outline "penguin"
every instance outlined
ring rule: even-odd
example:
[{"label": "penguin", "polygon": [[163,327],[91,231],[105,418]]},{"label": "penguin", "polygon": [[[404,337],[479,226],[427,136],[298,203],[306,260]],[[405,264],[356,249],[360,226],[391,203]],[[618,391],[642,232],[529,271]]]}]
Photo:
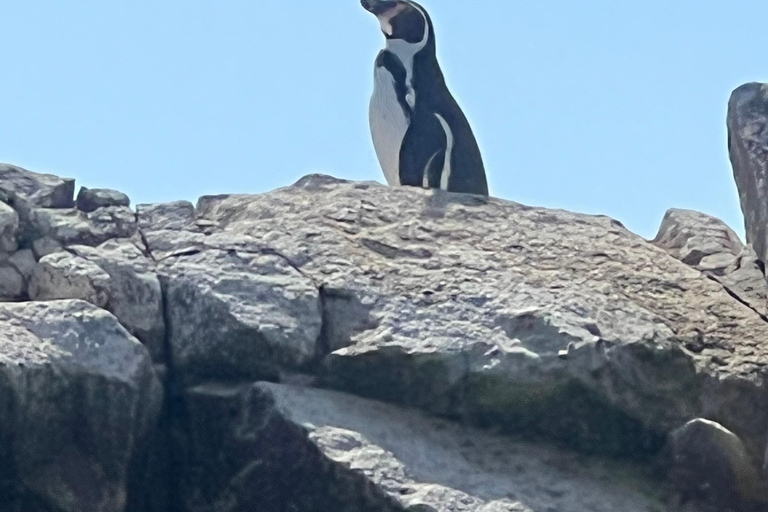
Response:
[{"label": "penguin", "polygon": [[437,59],[434,28],[430,16],[421,5],[411,0],[361,0],[362,6],[377,17],[386,41],[385,47],[377,56],[374,69],[374,89],[370,102],[369,115],[370,129],[376,154],[389,186],[405,185],[487,196],[488,186],[481,154],[473,132],[463,112],[448,89]]}]

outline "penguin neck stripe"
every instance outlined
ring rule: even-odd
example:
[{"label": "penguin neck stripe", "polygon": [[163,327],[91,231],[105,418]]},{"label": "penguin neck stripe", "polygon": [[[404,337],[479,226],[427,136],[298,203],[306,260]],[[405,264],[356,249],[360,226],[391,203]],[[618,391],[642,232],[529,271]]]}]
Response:
[{"label": "penguin neck stripe", "polygon": [[379,20],[382,32],[389,36],[393,35],[393,28],[391,24],[391,20],[396,16],[402,12],[406,8],[406,4],[400,4],[393,8],[389,11],[379,16]]},{"label": "penguin neck stripe", "polygon": [[397,57],[403,65],[406,71],[406,78],[407,102],[411,108],[415,108],[416,94],[412,86],[413,78],[413,62],[415,55],[427,46],[431,34],[429,21],[424,11],[418,6],[411,4],[411,6],[419,12],[424,20],[424,32],[422,40],[417,43],[410,43],[402,39],[387,39],[386,44],[386,49]]}]

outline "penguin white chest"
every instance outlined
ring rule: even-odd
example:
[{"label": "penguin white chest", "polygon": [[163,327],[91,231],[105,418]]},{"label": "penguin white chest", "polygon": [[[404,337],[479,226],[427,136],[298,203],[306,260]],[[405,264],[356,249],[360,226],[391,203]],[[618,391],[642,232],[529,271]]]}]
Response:
[{"label": "penguin white chest", "polygon": [[370,102],[369,117],[370,126],[374,147],[380,164],[388,184],[392,186],[400,185],[399,166],[400,149],[409,124],[407,116],[398,100],[394,76],[384,67],[376,67],[374,78],[374,91]]}]

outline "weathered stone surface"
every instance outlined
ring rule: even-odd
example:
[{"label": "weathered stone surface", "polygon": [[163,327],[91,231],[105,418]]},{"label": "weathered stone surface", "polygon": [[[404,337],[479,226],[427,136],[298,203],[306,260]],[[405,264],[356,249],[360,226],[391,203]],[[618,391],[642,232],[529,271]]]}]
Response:
[{"label": "weathered stone surface", "polygon": [[0,201],[8,203],[15,207],[26,209],[33,207],[48,208],[69,208],[73,206],[74,186],[74,180],[51,175],[32,172],[13,165],[0,164]]},{"label": "weathered stone surface", "polygon": [[125,194],[116,190],[106,189],[89,189],[85,187],[81,187],[77,197],[76,204],[77,208],[84,212],[92,212],[100,208],[109,207],[130,207],[130,198]]},{"label": "weathered stone surface", "polygon": [[163,296],[159,280],[155,272],[155,264],[146,257],[130,240],[108,240],[97,248],[85,246],[71,246],[69,250],[91,263],[96,265],[108,275],[107,288],[108,301],[105,307],[116,316],[126,328],[149,348],[154,361],[165,361],[165,324],[163,316]]},{"label": "weathered stone surface", "polygon": [[46,256],[52,254],[62,251],[63,247],[61,243],[51,237],[45,236],[47,237],[39,238],[32,243],[32,248],[33,254],[37,260],[41,259]]},{"label": "weathered stone surface", "polygon": [[37,264],[30,250],[21,250],[9,255],[0,252],[0,301],[18,301],[28,299],[27,290],[27,285],[33,269]]},{"label": "weathered stone surface", "polygon": [[745,219],[747,241],[756,251],[759,259],[764,263],[768,262],[768,129],[768,84],[750,83],[737,88],[729,100],[727,125],[729,153]]},{"label": "weathered stone surface", "polygon": [[315,359],[322,326],[322,308],[319,292],[312,281],[279,256],[250,251],[246,248],[222,247],[166,258],[157,265],[166,296],[169,339],[178,376],[187,384],[213,379],[226,380],[252,380],[276,378],[281,368],[303,367]]},{"label": "weathered stone surface", "polygon": [[760,512],[768,509],[768,483],[764,480],[748,455],[745,447],[738,437],[717,423],[697,418],[672,433],[670,437],[670,449],[672,457],[672,466],[671,477],[683,505],[692,505],[698,512]]},{"label": "weathered stone surface", "polygon": [[189,512],[226,512],[267,511],[315,512],[402,512],[403,508],[360,474],[326,458],[316,446],[308,440],[307,431],[280,416],[269,392],[256,386],[229,387],[220,385],[204,385],[189,390],[184,401],[184,421],[176,426],[174,438],[180,443],[177,448],[178,468],[176,475],[181,500],[180,509]]},{"label": "weathered stone surface", "polygon": [[137,232],[136,215],[127,207],[105,207],[89,213],[85,213],[75,209],[35,209],[31,216],[31,231],[30,238],[34,240],[43,239],[50,239],[64,246],[73,245],[80,245],[97,246],[108,240],[118,238],[131,238]]},{"label": "weathered stone surface", "polygon": [[768,284],[753,250],[742,243],[734,231],[719,219],[702,213],[689,210],[671,209],[665,216],[657,236],[652,243],[664,249],[674,257],[699,270],[712,279],[720,283],[737,298],[762,315],[768,315]]},{"label": "weathered stone surface", "polygon": [[[697,416],[716,419],[744,439],[753,454],[763,450],[768,423],[768,397],[763,391],[768,348],[768,326],[759,315],[730,296],[722,286],[631,233],[611,219],[529,207],[497,200],[483,201],[473,197],[341,181],[326,177],[307,177],[294,186],[259,196],[224,196],[201,199],[196,217],[144,235],[149,247],[167,278],[172,338],[181,360],[210,361],[211,368],[233,368],[218,361],[230,351],[220,349],[240,328],[226,320],[256,296],[265,300],[249,321],[237,351],[237,360],[264,359],[253,340],[265,318],[287,318],[275,325],[295,325],[312,335],[290,336],[283,327],[273,346],[286,347],[300,339],[307,348],[316,330],[306,330],[307,318],[315,318],[314,306],[301,306],[309,314],[296,316],[296,305],[314,303],[312,286],[359,309],[358,319],[333,312],[345,309],[338,303],[326,309],[320,346],[338,349],[324,359],[323,384],[506,430],[545,436],[588,450],[642,454],[657,451],[667,433]],[[293,280],[303,283],[305,293],[287,292]],[[242,285],[256,279],[254,291]],[[206,313],[205,326],[194,322]],[[331,344],[326,334],[337,333]]]},{"label": "weathered stone surface", "polygon": [[204,231],[197,224],[195,206],[187,201],[178,201],[178,202],[137,206],[138,225],[143,237],[152,249],[152,255],[158,262],[177,252],[187,252],[196,250],[203,245]]},{"label": "weathered stone surface", "polygon": [[272,393],[280,414],[294,423],[308,429],[312,441],[332,460],[362,474],[410,510],[445,512],[515,512],[552,510],[574,512],[644,512],[660,509],[658,483],[647,480],[632,464],[599,461],[572,453],[560,452],[549,447],[526,444],[428,417],[420,413],[339,393],[283,385],[259,384],[257,388]]},{"label": "weathered stone surface", "polygon": [[225,380],[243,380],[276,379],[282,368],[300,368],[311,364],[317,355],[322,326],[322,302],[319,290],[313,280],[297,269],[289,259],[237,235],[217,234],[211,221],[198,218],[192,203],[182,202],[156,205],[139,205],[137,209],[139,228],[152,256],[158,263],[158,270],[165,293],[168,336],[178,376],[187,385],[212,379]]},{"label": "weathered stone surface", "polygon": [[744,246],[734,231],[729,228],[725,223],[718,219],[700,212],[690,210],[670,209],[665,215],[658,234],[653,243],[669,252],[672,256],[691,266],[699,265],[704,259],[713,255],[725,253],[735,257],[742,252]]},{"label": "weathered stone surface", "polygon": [[96,264],[76,255],[66,252],[57,252],[44,257],[39,262],[32,275],[29,286],[29,295],[32,300],[39,301],[66,299],[78,299],[86,301],[100,308],[106,308],[109,298],[110,276]]},{"label": "weathered stone surface", "polygon": [[[269,511],[552,512],[556,511],[661,510],[662,482],[650,482],[628,465],[494,436],[483,428],[558,441],[584,451],[647,457],[657,455],[669,434],[696,417],[716,419],[717,429],[700,434],[695,421],[673,435],[675,482],[692,503],[727,496],[748,497],[745,507],[761,502],[763,482],[754,469],[766,451],[768,339],[762,272],[755,258],[721,222],[692,212],[671,211],[654,246],[610,219],[530,207],[497,200],[309,176],[293,186],[264,195],[203,197],[196,208],[188,202],[138,206],[136,216],[127,207],[109,206],[91,212],[35,206],[19,212],[22,247],[32,247],[40,264],[28,249],[11,256],[0,251],[0,268],[11,268],[25,294],[28,281],[36,299],[78,295],[113,312],[117,318],[79,301],[0,305],[0,511],[208,512]],[[386,404],[335,392],[252,382],[289,379],[392,402]],[[172,393],[160,427],[156,428],[160,371]],[[149,345],[158,369],[130,332]],[[717,489],[700,497],[701,482]],[[396,404],[419,408],[432,414],[400,409]],[[173,354],[162,354],[165,337]],[[699,468],[717,469],[702,478]]]},{"label": "weathered stone surface", "polygon": [[0,202],[0,252],[13,253],[17,248],[17,240],[19,225],[19,217],[15,210],[3,202]]},{"label": "weathered stone surface", "polygon": [[20,272],[11,264],[9,260],[4,260],[0,257],[0,301],[12,301],[19,300],[25,297],[26,289],[24,279]]},{"label": "weathered stone surface", "polygon": [[165,230],[177,231],[188,228],[194,225],[196,220],[196,214],[195,207],[190,201],[179,201],[171,203],[143,204],[137,206],[137,210],[139,226],[142,230],[151,233],[155,233]]},{"label": "weathered stone surface", "polygon": [[153,372],[150,358],[145,348],[122,328],[112,315],[80,300],[44,303],[0,304],[0,417],[4,418],[0,423],[0,510],[76,512],[84,511],[123,512],[127,497],[132,490],[127,487],[129,474],[139,470],[133,466],[157,420],[162,398],[162,390]]},{"label": "weathered stone surface", "polygon": [[37,262],[31,249],[24,249],[16,252],[7,259],[19,272],[24,278],[28,282],[37,264]]},{"label": "weathered stone surface", "polygon": [[124,327],[147,346],[155,361],[165,361],[164,346],[165,328],[163,316],[163,298],[159,280],[154,271],[154,266],[132,242],[124,239],[108,241],[96,248],[85,246],[70,246],[66,252],[57,252],[42,258],[36,268],[30,281],[30,296],[32,300],[77,299],[84,300],[113,313]]}]

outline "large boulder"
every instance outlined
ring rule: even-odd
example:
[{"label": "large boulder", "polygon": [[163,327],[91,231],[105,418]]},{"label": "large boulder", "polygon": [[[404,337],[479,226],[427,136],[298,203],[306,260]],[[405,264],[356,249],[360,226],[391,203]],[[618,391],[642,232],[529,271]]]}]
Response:
[{"label": "large boulder", "polygon": [[105,308],[113,313],[126,328],[149,348],[154,360],[160,362],[165,360],[165,327],[162,289],[155,270],[155,263],[146,256],[132,241],[123,239],[114,239],[105,242],[97,247],[74,245],[69,248],[74,254],[96,265],[109,275],[108,288],[108,303]]},{"label": "large boulder", "polygon": [[162,290],[152,262],[132,242],[122,239],[107,241],[96,248],[76,245],[68,247],[68,251],[55,252],[42,258],[34,270],[29,288],[29,295],[32,300],[80,299],[112,312],[126,328],[149,348],[154,360],[160,362],[164,361],[164,344],[165,332]]},{"label": "large boulder", "polygon": [[754,465],[744,445],[738,437],[717,423],[697,418],[670,434],[671,478],[682,505],[692,506],[698,512],[761,512],[768,509],[768,484]]},{"label": "large boulder", "polygon": [[251,238],[234,233],[217,232],[210,221],[198,217],[194,206],[188,201],[155,205],[138,205],[137,210],[139,227],[157,267],[165,294],[168,337],[177,377],[187,386],[209,380],[276,380],[283,370],[308,369],[322,352],[319,346],[322,337],[323,317],[321,293],[313,279],[304,273],[288,258]]},{"label": "large boulder", "polygon": [[243,380],[278,379],[281,369],[300,369],[311,364],[315,359],[322,326],[322,308],[319,291],[311,280],[279,256],[250,251],[246,248],[226,248],[222,246],[166,259],[158,263],[158,269],[165,292],[168,337],[177,376],[185,385],[210,380]]},{"label": "large boulder", "polygon": [[768,130],[765,129],[768,124],[768,84],[750,83],[741,86],[733,92],[729,102],[727,120],[729,153],[745,219],[747,242],[754,247],[759,259],[764,263],[768,261]]},{"label": "large boulder", "polygon": [[[754,457],[760,459],[768,426],[768,396],[764,393],[768,327],[760,315],[734,298],[722,286],[635,235],[612,219],[530,207],[503,201],[311,176],[288,188],[259,196],[219,196],[200,199],[196,212],[165,208],[171,218],[143,235],[165,279],[173,355],[198,378],[248,378],[267,362],[300,365],[313,357],[313,337],[320,333],[315,349],[322,359],[321,384],[512,432],[546,437],[589,451],[647,455],[659,449],[667,433],[697,416],[716,420],[743,438]],[[150,209],[157,218],[162,207]]]},{"label": "large boulder", "polygon": [[202,239],[206,232],[203,224],[198,225],[195,206],[187,201],[179,201],[170,203],[137,205],[138,226],[143,238],[152,250],[152,254],[156,261],[160,261],[175,253],[192,252],[203,246]]},{"label": "large boulder", "polygon": [[724,254],[733,257],[738,256],[744,248],[736,233],[723,222],[716,218],[697,211],[677,209],[671,209],[666,212],[658,233],[653,243],[669,252],[672,256],[691,266],[711,266],[704,263],[707,259]]},{"label": "large boulder", "polygon": [[768,283],[753,248],[744,245],[733,230],[717,218],[698,212],[689,210],[671,209],[666,213],[657,236],[652,242],[666,251],[674,257],[699,270],[712,279],[720,283],[736,298],[763,315],[768,315]]},{"label": "large boulder", "polygon": [[25,211],[32,207],[49,208],[69,208],[75,205],[73,199],[75,182],[71,179],[61,178],[57,176],[32,172],[13,165],[0,164],[0,200]]},{"label": "large boulder", "polygon": [[[29,232],[27,236],[30,240],[36,241],[40,240],[62,246],[77,245],[97,246],[108,240],[118,238],[132,238],[137,232],[136,214],[128,208],[119,206],[101,208],[88,213],[75,209],[58,209],[38,208],[31,211]],[[48,251],[39,251],[42,258]]]},{"label": "large boulder", "polygon": [[82,301],[58,301],[45,303],[0,304],[0,461],[0,510],[55,512],[123,512],[132,490],[128,484],[141,469],[135,467],[157,422],[162,400],[162,389],[155,375],[147,350],[107,312]]},{"label": "large boulder", "polygon": [[130,199],[126,194],[112,189],[89,189],[85,187],[81,187],[77,197],[76,204],[77,208],[81,211],[89,213],[95,211],[100,208],[111,207],[130,207]]},{"label": "large boulder", "polygon": [[29,288],[29,295],[32,300],[39,301],[45,301],[67,299],[77,299],[86,301],[100,308],[106,308],[109,300],[109,284],[110,276],[96,264],[68,252],[63,251],[51,254],[41,258],[31,277]]}]

